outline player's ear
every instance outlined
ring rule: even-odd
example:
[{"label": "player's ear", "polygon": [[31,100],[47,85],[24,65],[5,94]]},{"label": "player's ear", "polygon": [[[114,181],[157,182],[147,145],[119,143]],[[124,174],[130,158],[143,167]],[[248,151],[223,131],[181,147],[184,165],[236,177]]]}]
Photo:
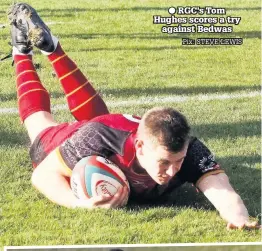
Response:
[{"label": "player's ear", "polygon": [[139,155],[143,155],[143,150],[142,145],[143,147],[143,141],[139,139],[136,139],[135,142],[135,146],[136,154]]}]

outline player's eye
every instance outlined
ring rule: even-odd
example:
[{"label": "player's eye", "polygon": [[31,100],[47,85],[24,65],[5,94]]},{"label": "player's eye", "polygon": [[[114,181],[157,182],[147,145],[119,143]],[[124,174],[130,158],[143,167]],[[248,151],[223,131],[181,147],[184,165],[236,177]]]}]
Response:
[{"label": "player's eye", "polygon": [[185,159],[183,158],[182,158],[178,160],[177,159],[176,163],[180,163]]},{"label": "player's eye", "polygon": [[161,160],[160,159],[159,164],[163,166],[167,166],[171,163],[169,161],[165,160]]}]

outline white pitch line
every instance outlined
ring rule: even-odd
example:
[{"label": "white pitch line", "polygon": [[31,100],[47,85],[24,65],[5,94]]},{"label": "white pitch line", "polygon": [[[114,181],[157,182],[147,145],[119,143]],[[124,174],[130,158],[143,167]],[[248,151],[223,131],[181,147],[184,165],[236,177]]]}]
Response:
[{"label": "white pitch line", "polygon": [[249,92],[251,93],[233,94],[220,94],[204,95],[200,95],[188,96],[178,95],[154,97],[142,97],[135,100],[119,101],[111,102],[107,103],[108,105],[113,107],[120,106],[142,105],[145,104],[160,103],[162,104],[175,102],[180,103],[191,101],[201,101],[220,100],[233,99],[254,97],[262,95],[259,93],[261,92]]},{"label": "white pitch line", "polygon": [[[225,100],[232,99],[247,98],[251,98],[261,96],[260,92],[256,91],[256,92],[243,93],[233,94],[226,93],[222,94],[202,95],[188,96],[177,95],[157,97],[148,97],[146,96],[140,97],[135,100],[128,100],[124,101],[124,100],[115,101],[111,100],[112,101],[106,101],[106,104],[110,107],[123,107],[137,105],[141,105],[152,104],[156,103],[165,104],[174,102],[177,103],[181,103],[191,101],[204,101]],[[17,114],[18,112],[17,108],[0,108],[0,114]],[[64,110],[68,110],[67,104],[61,104],[59,105],[55,105],[52,107],[52,111]]]}]

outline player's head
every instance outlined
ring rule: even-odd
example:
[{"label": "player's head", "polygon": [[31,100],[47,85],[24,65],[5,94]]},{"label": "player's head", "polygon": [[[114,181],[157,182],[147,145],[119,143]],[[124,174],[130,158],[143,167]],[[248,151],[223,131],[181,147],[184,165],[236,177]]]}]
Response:
[{"label": "player's head", "polygon": [[155,181],[159,184],[166,184],[180,169],[187,152],[190,128],[186,119],[181,113],[171,108],[153,108],[144,114],[138,128],[137,138],[135,142],[136,154],[138,160],[140,164]]}]

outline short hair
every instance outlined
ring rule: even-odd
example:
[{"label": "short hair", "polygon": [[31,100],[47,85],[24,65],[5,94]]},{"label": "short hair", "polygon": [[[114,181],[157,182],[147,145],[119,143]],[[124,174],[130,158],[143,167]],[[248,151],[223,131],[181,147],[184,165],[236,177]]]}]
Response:
[{"label": "short hair", "polygon": [[159,144],[167,148],[167,150],[176,153],[182,150],[189,138],[190,128],[188,124],[187,120],[184,115],[183,115],[178,111],[172,108],[163,108],[158,107],[151,109],[145,113],[142,117],[141,122],[138,129],[138,136],[141,132],[141,130],[145,132],[146,136],[150,137],[149,140],[154,141]]}]

